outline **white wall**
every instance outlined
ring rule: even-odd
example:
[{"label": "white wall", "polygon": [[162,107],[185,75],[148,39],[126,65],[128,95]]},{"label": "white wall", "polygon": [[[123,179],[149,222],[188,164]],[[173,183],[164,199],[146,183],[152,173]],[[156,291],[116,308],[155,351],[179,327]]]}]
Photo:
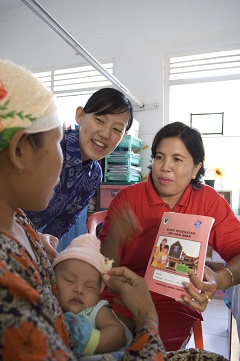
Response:
[{"label": "white wall", "polygon": [[[164,74],[164,55],[177,54],[181,55],[188,51],[196,52],[222,50],[232,48],[239,48],[240,40],[240,0],[234,0],[95,0],[44,0],[40,2],[45,8],[79,43],[99,61],[114,59],[115,65],[115,75],[132,93],[146,104],[153,103],[159,103],[159,110],[136,112],[135,117],[140,123],[140,136],[146,144],[150,145],[153,136],[163,124]],[[73,50],[67,45],[19,0],[19,6],[10,10],[0,11],[0,57],[8,58],[35,71],[78,64],[83,62],[80,56],[75,55]],[[150,150],[145,150],[144,155],[144,168],[149,164]]]}]

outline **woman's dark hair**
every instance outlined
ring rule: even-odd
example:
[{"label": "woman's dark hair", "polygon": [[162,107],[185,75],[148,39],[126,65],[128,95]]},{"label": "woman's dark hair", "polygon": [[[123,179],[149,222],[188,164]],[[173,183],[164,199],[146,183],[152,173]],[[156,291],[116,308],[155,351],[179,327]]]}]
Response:
[{"label": "woman's dark hair", "polygon": [[156,157],[156,151],[159,144],[164,138],[177,137],[181,139],[189,153],[190,153],[193,159],[194,164],[198,165],[201,161],[202,165],[197,174],[195,179],[192,179],[191,182],[194,189],[200,189],[202,186],[201,178],[204,176],[205,172],[204,168],[205,152],[203,143],[202,138],[200,133],[197,129],[191,128],[185,124],[180,122],[175,122],[165,126],[158,131],[154,138],[151,149],[151,157],[154,158]]},{"label": "woman's dark hair", "polygon": [[163,247],[163,241],[167,242],[167,238],[163,238],[160,244],[160,251],[162,251]]},{"label": "woman's dark hair", "polygon": [[95,113],[96,115],[115,114],[119,114],[123,113],[127,110],[129,117],[128,122],[126,130],[129,130],[132,124],[133,120],[133,108],[131,103],[125,95],[119,91],[113,88],[102,88],[94,93],[89,99],[83,109],[85,113]]}]

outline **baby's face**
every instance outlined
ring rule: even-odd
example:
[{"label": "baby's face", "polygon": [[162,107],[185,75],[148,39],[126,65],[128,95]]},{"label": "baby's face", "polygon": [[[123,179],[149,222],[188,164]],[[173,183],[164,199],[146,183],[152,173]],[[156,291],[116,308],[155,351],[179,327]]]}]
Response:
[{"label": "baby's face", "polygon": [[69,312],[78,313],[87,308],[94,306],[98,302],[100,298],[101,282],[101,277],[99,272],[92,266],[83,261],[74,259],[70,259],[65,261],[61,262],[55,267],[55,271],[59,294],[60,304],[64,312]]}]

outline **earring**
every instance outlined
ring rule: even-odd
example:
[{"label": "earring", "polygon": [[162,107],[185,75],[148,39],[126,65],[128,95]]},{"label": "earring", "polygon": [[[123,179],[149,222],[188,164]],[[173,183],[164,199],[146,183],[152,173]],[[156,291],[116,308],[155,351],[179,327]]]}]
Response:
[{"label": "earring", "polygon": [[24,165],[21,169],[14,168],[15,173],[18,174],[22,174],[24,169]]}]

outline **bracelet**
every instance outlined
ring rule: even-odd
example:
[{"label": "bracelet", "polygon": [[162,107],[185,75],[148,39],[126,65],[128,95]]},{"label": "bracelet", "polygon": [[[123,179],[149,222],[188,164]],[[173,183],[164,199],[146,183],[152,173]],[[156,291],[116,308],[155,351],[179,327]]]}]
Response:
[{"label": "bracelet", "polygon": [[231,282],[228,287],[225,288],[228,288],[233,284],[235,280],[232,272],[229,268],[225,267],[220,267],[220,269],[224,269],[227,270],[231,277]]}]

